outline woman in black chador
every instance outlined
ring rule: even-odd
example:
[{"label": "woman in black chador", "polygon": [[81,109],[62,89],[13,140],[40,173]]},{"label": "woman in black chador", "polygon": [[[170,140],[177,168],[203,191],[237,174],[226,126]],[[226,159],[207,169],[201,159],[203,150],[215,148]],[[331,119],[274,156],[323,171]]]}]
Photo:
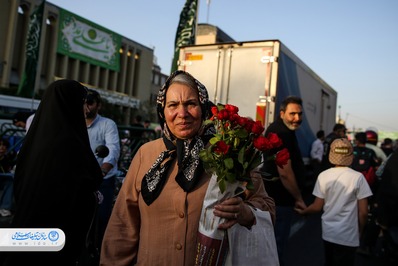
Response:
[{"label": "woman in black chador", "polygon": [[95,156],[90,148],[88,135],[83,110],[83,106],[87,92],[86,88],[76,81],[70,80],[59,80],[49,85],[46,91],[18,155],[15,174],[14,185],[16,209],[12,227],[17,228],[60,228],[65,234],[66,240],[64,248],[58,252],[9,252],[3,265],[75,265],[85,244],[86,236],[97,204],[95,194],[102,180],[102,174]]}]

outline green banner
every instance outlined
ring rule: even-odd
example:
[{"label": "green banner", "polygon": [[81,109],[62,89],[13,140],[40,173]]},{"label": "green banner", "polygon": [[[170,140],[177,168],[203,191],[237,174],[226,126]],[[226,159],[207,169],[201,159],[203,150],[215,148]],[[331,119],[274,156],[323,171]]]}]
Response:
[{"label": "green banner", "polygon": [[45,2],[44,0],[33,12],[30,16],[30,20],[28,33],[26,47],[26,55],[25,68],[21,79],[18,87],[17,96],[32,98],[34,94],[36,77],[40,46],[41,32]]},{"label": "green banner", "polygon": [[121,45],[121,36],[94,23],[84,19],[74,14],[60,8],[60,16],[57,52],[68,56],[91,64],[96,65],[115,71],[119,71],[120,67],[120,56],[119,52]]},{"label": "green banner", "polygon": [[196,24],[197,8],[198,0],[187,0],[183,9],[180,15],[179,25],[178,26],[175,39],[175,48],[173,60],[171,68],[171,73],[173,73],[178,67],[177,63],[179,58],[179,54],[180,46],[187,45],[195,44]]}]

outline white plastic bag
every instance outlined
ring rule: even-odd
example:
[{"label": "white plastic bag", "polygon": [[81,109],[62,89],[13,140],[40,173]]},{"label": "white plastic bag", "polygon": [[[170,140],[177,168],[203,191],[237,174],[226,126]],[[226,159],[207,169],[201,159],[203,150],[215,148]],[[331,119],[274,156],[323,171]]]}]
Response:
[{"label": "white plastic bag", "polygon": [[224,221],[224,219],[214,216],[213,211],[215,205],[219,202],[227,198],[235,196],[235,192],[238,187],[242,185],[241,183],[232,184],[228,184],[225,192],[221,193],[217,183],[217,175],[212,175],[204,200],[199,226],[197,253],[195,260],[195,266],[202,266],[226,265],[239,266],[256,265],[275,266],[279,266],[274,229],[269,211],[256,210],[251,207],[257,223],[250,229],[237,224],[226,231],[217,229],[218,225]]},{"label": "white plastic bag", "polygon": [[213,215],[214,206],[225,199],[235,196],[235,190],[242,184],[238,182],[232,184],[228,184],[224,193],[221,193],[217,181],[217,177],[214,173],[210,180],[203,203],[201,215],[199,223],[198,235],[197,252],[195,260],[195,266],[214,266],[225,265],[225,261],[228,253],[228,247],[227,234],[226,230],[222,230],[218,229],[218,225],[224,222],[225,219]]},{"label": "white plastic bag", "polygon": [[226,265],[238,266],[253,265],[275,266],[279,266],[279,263],[275,238],[274,229],[269,211],[252,210],[256,218],[256,223],[250,230],[238,224],[235,225],[228,230],[229,248],[229,252]]}]

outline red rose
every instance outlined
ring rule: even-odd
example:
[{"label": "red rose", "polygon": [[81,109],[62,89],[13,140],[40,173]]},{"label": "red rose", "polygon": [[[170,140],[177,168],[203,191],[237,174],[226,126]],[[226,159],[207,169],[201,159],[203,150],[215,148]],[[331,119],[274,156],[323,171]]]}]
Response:
[{"label": "red rose", "polygon": [[223,140],[221,140],[217,142],[215,148],[214,147],[214,152],[218,154],[223,154],[223,155],[227,154],[230,146],[226,144]]},{"label": "red rose", "polygon": [[239,110],[239,108],[233,105],[227,104],[226,103],[225,108],[230,114],[237,114]]},{"label": "red rose", "polygon": [[267,137],[269,140],[272,146],[272,148],[275,148],[280,147],[283,143],[281,139],[280,139],[276,133],[272,133],[272,132],[268,134]]},{"label": "red rose", "polygon": [[227,110],[223,109],[219,111],[217,115],[217,119],[220,120],[228,120],[229,118],[229,114]]},{"label": "red rose", "polygon": [[251,133],[252,128],[254,123],[256,123],[252,120],[248,119],[244,127],[248,133]]},{"label": "red rose", "polygon": [[213,115],[217,115],[218,113],[218,108],[216,106],[212,106],[211,108],[211,112]]},{"label": "red rose", "polygon": [[240,126],[245,127],[245,126],[249,120],[248,118],[244,117],[238,117],[237,120],[237,122]]},{"label": "red rose", "polygon": [[256,122],[252,124],[251,132],[257,135],[259,135],[264,131],[264,127],[263,127],[261,122],[260,121],[256,121]]},{"label": "red rose", "polygon": [[290,156],[289,152],[286,147],[280,151],[276,153],[275,159],[275,163],[280,167],[283,168],[283,165],[286,165],[288,160],[289,160]]},{"label": "red rose", "polygon": [[230,116],[230,121],[233,122],[237,121],[240,117],[238,114],[233,114],[231,115]]},{"label": "red rose", "polygon": [[271,148],[272,148],[270,141],[265,137],[262,135],[261,135],[256,138],[254,138],[253,143],[254,147],[260,151],[265,151],[270,149]]}]

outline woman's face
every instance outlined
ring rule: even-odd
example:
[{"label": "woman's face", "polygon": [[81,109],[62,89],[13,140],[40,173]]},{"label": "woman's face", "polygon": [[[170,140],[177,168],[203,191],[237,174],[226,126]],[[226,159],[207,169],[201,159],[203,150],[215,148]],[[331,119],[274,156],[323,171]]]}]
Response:
[{"label": "woman's face", "polygon": [[166,95],[166,101],[164,110],[165,120],[169,129],[174,136],[180,139],[189,139],[195,136],[198,132],[201,126],[202,120],[202,112],[197,91],[183,84],[175,83],[168,88]]}]

